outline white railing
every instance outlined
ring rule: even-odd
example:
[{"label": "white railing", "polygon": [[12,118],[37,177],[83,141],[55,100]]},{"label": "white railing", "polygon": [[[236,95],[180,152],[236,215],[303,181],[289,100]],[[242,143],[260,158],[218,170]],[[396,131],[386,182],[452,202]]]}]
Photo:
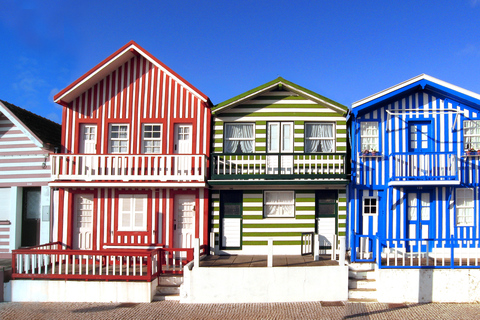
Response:
[{"label": "white railing", "polygon": [[212,154],[212,178],[223,176],[230,178],[249,178],[253,176],[275,176],[296,175],[318,177],[329,177],[333,178],[336,176],[345,175],[345,154],[279,154],[275,154],[255,153],[256,154]]},{"label": "white railing", "polygon": [[207,159],[205,155],[115,155],[111,154],[107,155],[65,154],[53,154],[51,161],[51,175],[53,180],[82,180],[86,181],[99,180],[118,180],[122,181],[143,180],[166,181],[205,181],[206,177]]},{"label": "white railing", "polygon": [[423,181],[427,180],[442,181],[450,181],[459,179],[458,172],[458,161],[456,154],[452,153],[420,153],[411,152],[407,153],[395,153],[390,156],[390,160],[393,164],[393,170],[390,174],[390,181]]}]

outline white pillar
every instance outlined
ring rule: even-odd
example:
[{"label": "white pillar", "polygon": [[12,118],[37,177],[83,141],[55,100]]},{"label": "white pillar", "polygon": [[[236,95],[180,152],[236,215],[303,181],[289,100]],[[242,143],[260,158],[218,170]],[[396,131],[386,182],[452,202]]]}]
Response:
[{"label": "white pillar", "polygon": [[199,238],[195,238],[194,241],[194,267],[200,267],[200,240]]},{"label": "white pillar", "polygon": [[215,234],[216,233],[212,232],[210,234],[210,254],[213,255],[217,255],[217,245],[215,243]]},{"label": "white pillar", "polygon": [[273,238],[269,238],[268,241],[268,253],[267,266],[269,267],[273,267]]},{"label": "white pillar", "polygon": [[318,234],[314,234],[314,240],[313,238],[314,244],[314,260],[317,261],[319,260],[319,239],[320,235]]},{"label": "white pillar", "polygon": [[339,258],[339,264],[340,266],[344,266],[345,264],[345,253],[346,249],[345,244],[345,238],[343,237],[339,239],[340,243],[339,251],[340,249]]}]

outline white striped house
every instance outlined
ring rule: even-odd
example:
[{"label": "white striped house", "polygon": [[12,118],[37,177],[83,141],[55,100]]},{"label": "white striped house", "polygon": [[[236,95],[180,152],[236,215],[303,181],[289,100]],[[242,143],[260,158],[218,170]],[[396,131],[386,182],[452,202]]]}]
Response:
[{"label": "white striped house", "polygon": [[0,200],[2,204],[0,212],[0,257],[10,257],[12,250],[22,247],[38,245],[50,241],[50,211],[54,209],[51,202],[51,197],[53,193],[48,186],[50,179],[50,154],[54,152],[54,148],[60,146],[61,126],[51,121],[5,101],[0,101]]},{"label": "white striped house", "polygon": [[194,238],[199,238],[202,245],[208,243],[208,200],[209,194],[206,182],[208,164],[210,124],[210,99],[132,40],[56,95],[53,100],[63,106],[62,154],[55,155],[52,162],[52,179],[51,186],[59,189],[58,225],[54,227],[58,240],[71,248],[104,250],[109,249],[192,248]]},{"label": "white striped house", "polygon": [[[275,254],[301,254],[302,233],[320,234],[322,253],[331,247],[334,235],[344,237],[346,230],[346,196],[347,174],[345,165],[347,146],[346,107],[286,80],[278,78],[272,81],[219,104],[212,109],[213,119],[213,152],[211,156],[211,178],[208,182],[212,186],[211,217],[211,231],[216,234],[216,246],[220,253],[235,254],[266,254],[268,240],[272,238]],[[326,131],[324,138],[312,133],[321,129]],[[317,140],[313,144],[305,139]]]},{"label": "white striped house", "polygon": [[[353,252],[369,251],[376,236],[379,240],[379,252],[384,254],[393,243],[408,250],[435,250],[443,246],[448,248],[453,240],[469,240],[473,249],[475,239],[479,239],[479,167],[480,155],[468,149],[480,149],[480,95],[423,74],[354,103],[351,110],[352,162],[352,176],[348,191],[348,229],[349,245]],[[412,248],[408,248],[408,239],[417,239]],[[368,239],[369,245],[360,244],[362,238]]]}]

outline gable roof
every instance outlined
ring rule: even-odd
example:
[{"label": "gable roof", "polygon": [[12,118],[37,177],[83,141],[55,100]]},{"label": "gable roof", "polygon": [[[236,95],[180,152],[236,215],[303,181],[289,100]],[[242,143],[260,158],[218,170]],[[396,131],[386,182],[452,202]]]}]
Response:
[{"label": "gable roof", "polygon": [[348,109],[347,107],[332,100],[318,94],[282,78],[278,76],[278,78],[264,84],[216,105],[212,110],[212,114],[218,113],[219,111],[227,109],[239,104],[247,100],[249,100],[261,94],[269,91],[278,86],[283,86],[287,89],[307,99],[311,99],[317,103],[333,109],[343,115],[347,113]]},{"label": "gable roof", "polygon": [[152,63],[159,68],[169,73],[176,80],[188,88],[200,99],[205,102],[209,101],[208,97],[156,58],[132,40],[126,44],[86,73],[64,89],[54,96],[54,102],[61,104],[69,103],[79,95],[102,79],[136,55],[140,55]]},{"label": "gable roof", "polygon": [[461,102],[469,105],[473,105],[477,108],[480,108],[480,95],[473,92],[438,79],[425,74],[420,75],[367,97],[352,104],[352,111],[355,115],[360,111],[390,99],[400,94],[401,94],[420,89],[427,89],[461,101]]},{"label": "gable roof", "polygon": [[61,125],[10,103],[2,100],[0,100],[0,112],[2,113],[13,123],[39,147],[48,148],[62,145],[61,144]]}]

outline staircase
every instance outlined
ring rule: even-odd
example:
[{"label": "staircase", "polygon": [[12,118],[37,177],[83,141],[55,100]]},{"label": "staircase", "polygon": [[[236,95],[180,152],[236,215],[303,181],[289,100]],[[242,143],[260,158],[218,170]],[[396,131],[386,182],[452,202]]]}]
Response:
[{"label": "staircase", "polygon": [[377,302],[376,279],[376,272],[374,263],[350,263],[349,266],[349,281],[348,288],[349,286],[348,299],[349,302],[359,302],[364,303],[373,302]]},{"label": "staircase", "polygon": [[167,274],[159,277],[155,295],[154,294],[153,301],[175,300],[180,301],[180,286],[183,282],[183,275],[173,275]]}]

